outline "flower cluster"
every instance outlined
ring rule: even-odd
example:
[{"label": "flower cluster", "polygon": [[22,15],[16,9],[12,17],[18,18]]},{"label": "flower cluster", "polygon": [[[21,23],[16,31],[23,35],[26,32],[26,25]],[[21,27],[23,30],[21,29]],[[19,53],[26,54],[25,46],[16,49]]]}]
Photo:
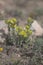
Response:
[{"label": "flower cluster", "polygon": [[[25,29],[22,28],[21,26],[17,25],[18,22],[17,21],[16,18],[13,18],[5,21],[7,23],[7,25],[9,25],[9,26],[12,29],[12,33],[11,34],[13,35],[13,40],[15,39],[17,43],[19,42],[19,43],[21,43],[21,41],[26,41],[26,37],[28,39],[30,35],[32,34],[32,31],[30,30],[30,26],[33,21],[34,20],[29,17],[27,21],[27,24],[26,24]],[[10,30],[11,31],[11,30]],[[12,33],[13,33],[13,34]],[[18,39],[17,38],[18,38]],[[16,40],[17,39],[17,40]],[[25,40],[24,40],[25,39]],[[18,41],[17,41],[18,40]]]},{"label": "flower cluster", "polygon": [[28,22],[33,22],[33,19],[29,17],[27,21]]},{"label": "flower cluster", "polygon": [[25,37],[27,37],[27,34],[25,30],[23,30],[19,32],[19,35]]},{"label": "flower cluster", "polygon": [[6,20],[5,23],[6,23],[11,27],[15,27],[15,25],[17,22],[16,18],[11,18],[13,19]]}]

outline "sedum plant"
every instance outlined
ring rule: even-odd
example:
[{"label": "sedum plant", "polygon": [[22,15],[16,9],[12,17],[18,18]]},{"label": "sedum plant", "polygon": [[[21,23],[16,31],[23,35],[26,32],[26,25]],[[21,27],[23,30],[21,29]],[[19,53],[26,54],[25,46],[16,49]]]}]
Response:
[{"label": "sedum plant", "polygon": [[23,43],[27,43],[28,42],[29,44],[28,40],[29,42],[29,38],[32,33],[32,30],[30,30],[30,27],[33,21],[34,20],[29,17],[27,21],[27,23],[25,27],[25,29],[20,26],[19,25],[16,19],[17,18],[13,18],[5,21],[5,22],[8,26],[8,29],[11,40],[12,38],[13,43],[15,43],[17,45],[23,45]]}]

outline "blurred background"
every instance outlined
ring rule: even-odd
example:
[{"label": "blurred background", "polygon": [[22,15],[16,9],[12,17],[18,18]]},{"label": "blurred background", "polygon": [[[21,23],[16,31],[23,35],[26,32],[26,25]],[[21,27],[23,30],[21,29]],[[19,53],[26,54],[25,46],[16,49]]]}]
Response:
[{"label": "blurred background", "polygon": [[0,0],[0,19],[5,19],[13,17],[15,17],[19,19],[25,20],[26,18],[30,16],[40,21],[42,21],[39,23],[43,26],[42,22],[43,23],[43,0]]}]

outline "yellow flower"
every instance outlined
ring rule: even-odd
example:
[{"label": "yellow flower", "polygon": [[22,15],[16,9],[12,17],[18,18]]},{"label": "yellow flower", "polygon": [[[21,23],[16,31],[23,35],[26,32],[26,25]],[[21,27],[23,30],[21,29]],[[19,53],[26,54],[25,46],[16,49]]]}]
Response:
[{"label": "yellow flower", "polygon": [[14,27],[15,28],[18,26],[15,24]]},{"label": "yellow flower", "polygon": [[31,27],[27,25],[26,24],[26,29],[29,29]]},{"label": "yellow flower", "polygon": [[14,24],[13,20],[10,20],[10,23],[13,24]]},{"label": "yellow flower", "polygon": [[33,22],[33,20],[30,16],[27,21],[27,22],[31,22],[29,23]]},{"label": "yellow flower", "polygon": [[24,37],[27,37],[27,34],[25,34]]},{"label": "yellow flower", "polygon": [[3,50],[3,48],[0,48],[0,52],[4,51]]},{"label": "yellow flower", "polygon": [[24,37],[27,37],[27,33],[23,30],[19,32],[19,36],[20,35]]},{"label": "yellow flower", "polygon": [[10,18],[10,23],[12,24],[16,24],[17,21],[16,18],[12,18],[11,20]]},{"label": "yellow flower", "polygon": [[16,18],[12,18],[12,20],[16,23],[17,22]]},{"label": "yellow flower", "polygon": [[16,18],[11,18],[13,19],[9,19],[5,21],[7,24],[12,24],[12,25],[17,23],[17,22]]}]

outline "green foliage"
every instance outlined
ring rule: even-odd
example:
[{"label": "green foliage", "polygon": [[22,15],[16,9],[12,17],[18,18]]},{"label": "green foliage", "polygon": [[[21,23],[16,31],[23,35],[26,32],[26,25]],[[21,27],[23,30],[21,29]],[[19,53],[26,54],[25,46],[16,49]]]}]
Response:
[{"label": "green foliage", "polygon": [[35,43],[38,47],[39,46],[43,45],[43,38],[39,38],[41,37],[37,38],[36,37]]}]

